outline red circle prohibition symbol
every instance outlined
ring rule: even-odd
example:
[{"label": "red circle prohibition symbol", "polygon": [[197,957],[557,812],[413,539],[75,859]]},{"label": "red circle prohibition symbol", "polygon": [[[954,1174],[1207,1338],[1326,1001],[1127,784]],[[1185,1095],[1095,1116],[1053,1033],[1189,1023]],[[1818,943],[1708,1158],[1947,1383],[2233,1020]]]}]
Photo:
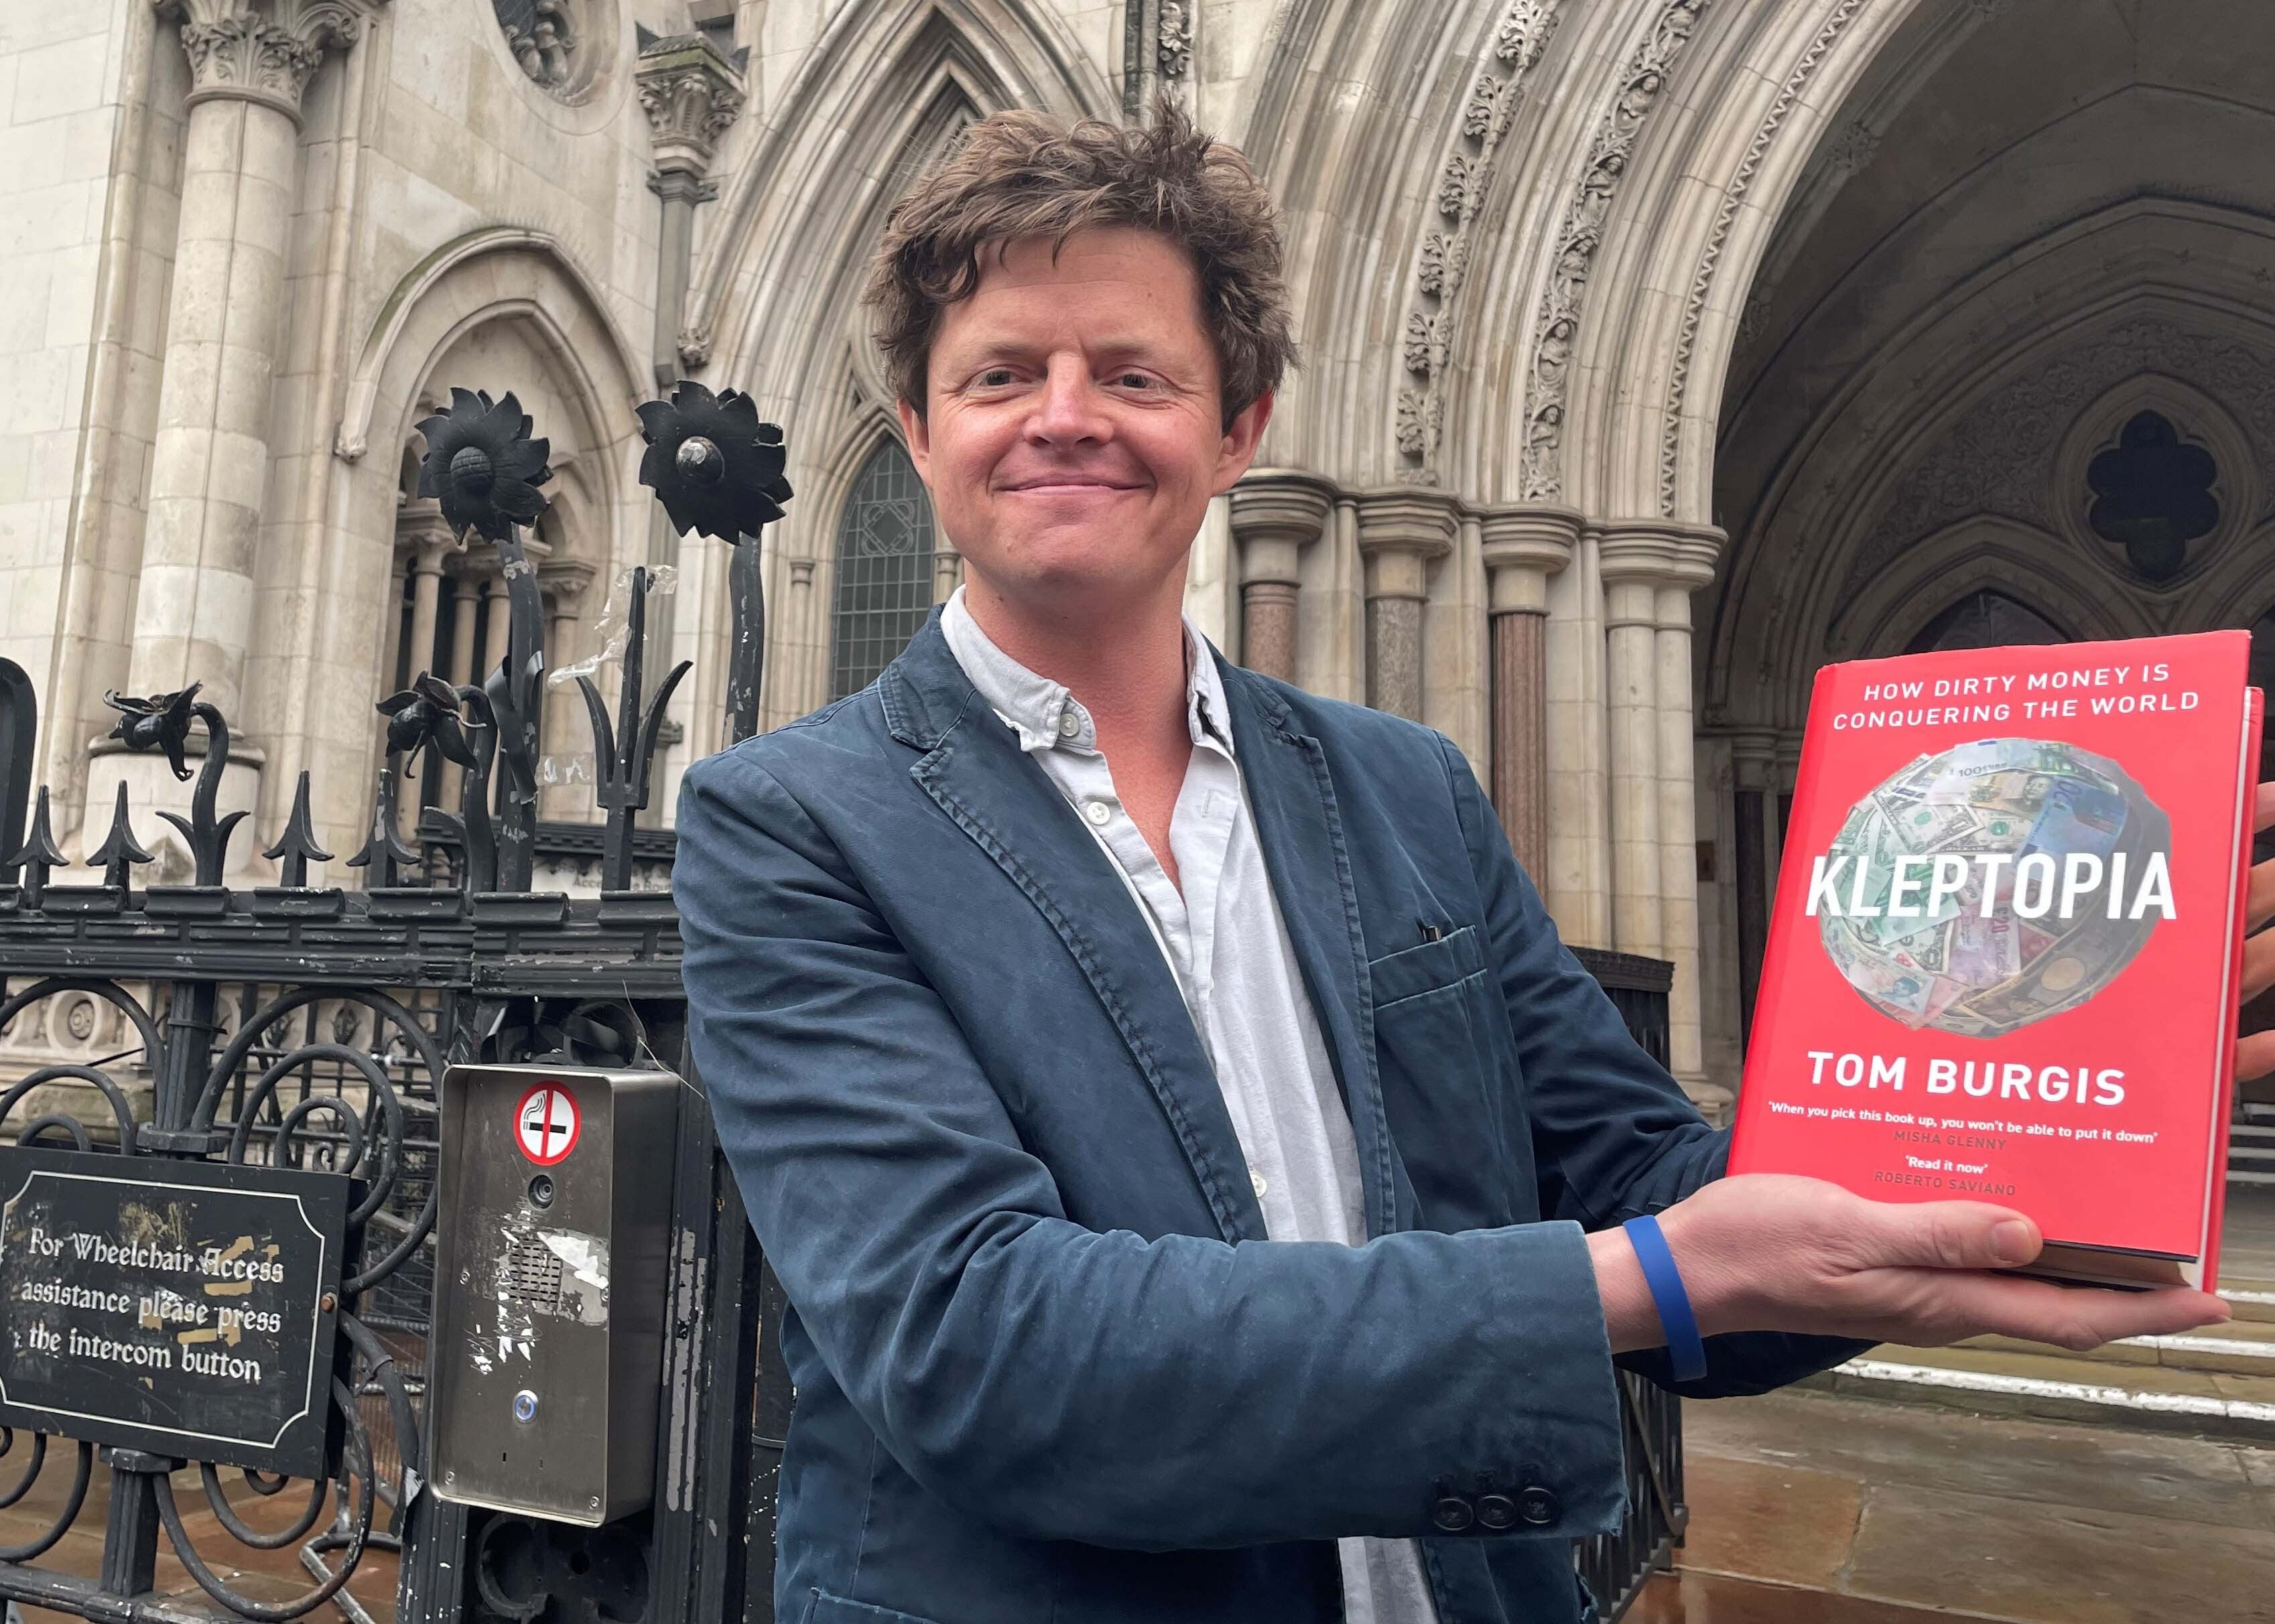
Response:
[{"label": "red circle prohibition symbol", "polygon": [[572,1096],[558,1083],[548,1083],[533,1086],[522,1096],[515,1114],[515,1140],[522,1154],[536,1166],[548,1167],[558,1164],[573,1152],[581,1136],[581,1114]]}]

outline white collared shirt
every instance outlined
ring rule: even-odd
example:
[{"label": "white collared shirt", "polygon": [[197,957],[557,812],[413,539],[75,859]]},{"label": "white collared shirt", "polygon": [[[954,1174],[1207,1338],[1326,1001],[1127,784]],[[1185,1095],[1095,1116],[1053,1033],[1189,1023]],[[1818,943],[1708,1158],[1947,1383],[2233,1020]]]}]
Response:
[{"label": "white collared shirt", "polygon": [[[1186,620],[1187,715],[1193,749],[1172,814],[1168,841],[1183,887],[1172,881],[1118,797],[1087,711],[1063,685],[1031,671],[995,646],[970,614],[959,586],[944,608],[941,630],[966,677],[1060,790],[1116,868],[1160,947],[1201,1038],[1243,1155],[1269,1240],[1361,1244],[1367,1237],[1354,1134],[1267,872],[1236,759],[1221,675],[1206,643]],[[1413,1541],[1353,1537],[1339,1541],[1348,1624],[1434,1624],[1437,1616]]]}]

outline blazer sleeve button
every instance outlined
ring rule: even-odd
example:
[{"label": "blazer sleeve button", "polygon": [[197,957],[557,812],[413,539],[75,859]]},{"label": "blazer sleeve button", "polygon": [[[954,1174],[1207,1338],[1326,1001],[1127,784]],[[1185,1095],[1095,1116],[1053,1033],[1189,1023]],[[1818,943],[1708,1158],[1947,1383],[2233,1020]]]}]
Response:
[{"label": "blazer sleeve button", "polygon": [[1437,1499],[1433,1505],[1432,1520],[1436,1527],[1447,1533],[1458,1533],[1467,1530],[1476,1520],[1476,1514],[1471,1503],[1465,1498],[1447,1493]]},{"label": "blazer sleeve button", "polygon": [[1561,1513],[1561,1504],[1553,1492],[1543,1487],[1532,1486],[1523,1490],[1519,1497],[1518,1507],[1523,1518],[1527,1523],[1536,1526],[1544,1526],[1555,1522]]},{"label": "blazer sleeve button", "polygon": [[1480,1496],[1476,1502],[1476,1514],[1479,1525],[1491,1531],[1504,1531],[1515,1526],[1521,1514],[1516,1502],[1505,1494],[1495,1492]]}]

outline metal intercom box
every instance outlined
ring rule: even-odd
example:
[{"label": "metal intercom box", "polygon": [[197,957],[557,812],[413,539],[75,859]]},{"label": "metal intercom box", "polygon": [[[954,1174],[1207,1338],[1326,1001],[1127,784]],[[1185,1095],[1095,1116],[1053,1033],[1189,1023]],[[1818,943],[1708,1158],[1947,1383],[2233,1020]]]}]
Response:
[{"label": "metal intercom box", "polygon": [[665,1071],[463,1064],[449,1069],[442,1084],[436,1267],[428,1416],[433,1489],[447,1500],[594,1527],[644,1507],[652,1497],[664,1325],[667,1258],[679,1078]]}]

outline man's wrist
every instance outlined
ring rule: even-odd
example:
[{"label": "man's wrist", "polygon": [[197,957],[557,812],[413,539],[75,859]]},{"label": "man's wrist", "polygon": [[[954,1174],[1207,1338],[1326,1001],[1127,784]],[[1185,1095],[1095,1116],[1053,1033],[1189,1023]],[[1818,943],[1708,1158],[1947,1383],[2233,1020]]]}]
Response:
[{"label": "man's wrist", "polygon": [[1616,1227],[1589,1234],[1586,1238],[1605,1318],[1611,1350],[1614,1355],[1665,1346],[1665,1333],[1644,1273],[1626,1231]]},{"label": "man's wrist", "polygon": [[1655,1215],[1644,1214],[1630,1218],[1621,1227],[1628,1234],[1658,1312],[1675,1381],[1695,1381],[1706,1374],[1706,1359],[1700,1326],[1681,1273]]}]

